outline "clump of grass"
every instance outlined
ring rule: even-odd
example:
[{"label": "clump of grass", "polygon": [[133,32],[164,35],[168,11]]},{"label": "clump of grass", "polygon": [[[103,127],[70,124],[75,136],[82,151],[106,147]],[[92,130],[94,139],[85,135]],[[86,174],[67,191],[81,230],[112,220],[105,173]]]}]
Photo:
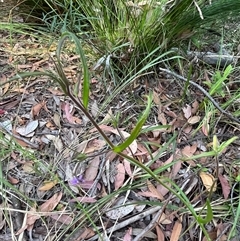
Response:
[{"label": "clump of grass", "polygon": [[[53,4],[46,2],[51,9],[43,19],[51,31],[57,31],[62,32],[66,30],[74,32],[87,41],[91,43],[101,58],[101,63],[110,77],[117,78],[118,81],[130,71],[142,67],[149,62],[142,61],[147,55],[157,49],[156,53],[152,56],[152,60],[170,49],[174,46],[179,47],[183,40],[187,39],[195,33],[201,26],[208,25],[218,19],[222,19],[239,12],[240,6],[238,2],[232,0],[228,1],[224,0],[211,2],[201,1],[183,0],[172,3],[166,0],[162,1],[153,0],[146,2],[135,2],[122,0],[118,1],[100,0],[96,0],[89,2],[78,0],[75,1],[69,0],[57,1]],[[35,1],[36,6],[40,1]],[[141,67],[137,64],[141,62]]]}]

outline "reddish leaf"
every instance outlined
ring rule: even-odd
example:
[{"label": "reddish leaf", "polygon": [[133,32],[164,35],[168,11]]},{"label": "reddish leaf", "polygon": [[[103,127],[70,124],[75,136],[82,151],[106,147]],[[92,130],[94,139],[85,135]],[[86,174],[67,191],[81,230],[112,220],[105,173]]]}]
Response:
[{"label": "reddish leaf", "polygon": [[10,183],[14,185],[19,183],[19,180],[11,176],[10,175],[9,173],[8,175],[8,179]]},{"label": "reddish leaf", "polygon": [[72,109],[72,108],[68,102],[66,104],[65,102],[64,109],[66,117],[69,122],[70,123],[74,123],[73,117],[71,113]]},{"label": "reddish leaf", "polygon": [[132,239],[132,228],[130,227],[124,236],[123,241],[131,241]]},{"label": "reddish leaf", "polygon": [[228,181],[226,177],[221,175],[220,173],[218,177],[221,184],[223,193],[224,199],[227,199],[229,195],[231,188]]}]

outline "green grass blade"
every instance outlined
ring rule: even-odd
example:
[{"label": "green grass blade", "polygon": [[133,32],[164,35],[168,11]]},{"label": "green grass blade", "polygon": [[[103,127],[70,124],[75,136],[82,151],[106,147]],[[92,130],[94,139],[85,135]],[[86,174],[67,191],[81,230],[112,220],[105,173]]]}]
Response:
[{"label": "green grass blade", "polygon": [[148,103],[146,109],[143,114],[142,116],[136,125],[136,126],[129,137],[123,143],[119,145],[114,147],[113,150],[117,153],[121,152],[122,151],[128,147],[137,137],[139,134],[142,128],[142,127],[146,121],[147,118],[150,112],[152,100],[153,99],[152,94],[151,92],[150,95],[148,97]]}]

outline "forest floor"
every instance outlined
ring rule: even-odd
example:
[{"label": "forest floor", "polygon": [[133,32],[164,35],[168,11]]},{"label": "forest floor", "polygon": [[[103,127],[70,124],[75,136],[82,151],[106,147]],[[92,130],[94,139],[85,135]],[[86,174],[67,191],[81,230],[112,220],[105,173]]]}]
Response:
[{"label": "forest floor", "polygon": [[[6,31],[0,31],[0,123],[0,142],[2,146],[0,153],[1,166],[0,171],[1,188],[0,209],[0,240],[69,240],[98,240],[101,235],[104,240],[206,240],[195,219],[180,199],[138,167],[111,151],[109,147],[88,119],[52,79],[44,76],[33,76],[8,82],[8,80],[22,72],[46,71],[55,72],[54,58],[58,40],[47,43],[31,34],[10,34]],[[147,104],[146,95],[153,92],[153,103],[150,114],[141,133],[125,152],[149,168],[163,181],[169,177],[186,196],[190,205],[203,220],[212,212],[212,219],[204,225],[211,239],[216,240],[238,240],[239,232],[239,160],[240,140],[230,138],[239,137],[239,124],[230,120],[206,101],[206,96],[194,86],[189,86],[184,96],[183,83],[176,78],[159,70],[135,81],[128,89],[121,92],[109,103],[103,107],[103,103],[116,87],[110,82],[105,85],[102,81],[99,73],[91,72],[90,87],[90,105],[89,112],[113,143],[118,144],[130,135]],[[81,77],[79,56],[75,54],[71,45],[62,54],[63,71],[74,88]],[[211,81],[214,69],[194,63],[193,77],[200,86],[206,86],[204,81]],[[233,73],[229,77],[228,92],[239,89],[237,64]],[[227,101],[228,95],[217,98],[218,103],[223,104]],[[217,155],[212,151],[222,145],[226,144]],[[82,96],[81,84],[78,90],[78,99]],[[210,199],[211,211],[204,205]],[[167,183],[170,187],[174,184]]]}]

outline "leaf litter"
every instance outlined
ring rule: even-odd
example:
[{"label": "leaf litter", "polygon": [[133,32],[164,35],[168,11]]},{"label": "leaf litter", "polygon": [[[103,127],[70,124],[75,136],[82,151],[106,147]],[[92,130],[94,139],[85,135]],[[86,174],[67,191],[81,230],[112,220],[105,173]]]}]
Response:
[{"label": "leaf litter", "polygon": [[[192,217],[175,197],[171,199],[171,205],[166,205],[151,231],[143,232],[150,224],[159,210],[152,207],[151,203],[164,205],[171,194],[166,186],[172,187],[171,179],[184,191],[194,207],[201,209],[204,205],[208,192],[212,190],[220,206],[226,202],[230,195],[233,180],[238,176],[239,166],[231,162],[237,158],[239,150],[238,144],[233,144],[219,157],[222,164],[226,168],[218,177],[219,182],[215,182],[216,166],[212,157],[203,157],[195,160],[194,156],[206,153],[211,150],[211,119],[215,113],[209,112],[205,114],[200,110],[199,105],[204,96],[195,97],[196,93],[191,89],[192,99],[180,108],[173,100],[179,97],[180,88],[170,84],[166,77],[162,76],[152,85],[154,106],[153,111],[146,125],[153,127],[159,125],[170,126],[142,132],[136,140],[124,152],[147,166],[158,175],[164,186],[153,180],[145,177],[141,170],[128,161],[109,151],[107,144],[68,98],[64,97],[63,92],[49,80],[39,79],[27,84],[23,79],[20,88],[16,82],[4,85],[1,95],[0,108],[0,131],[9,142],[7,149],[14,145],[19,145],[14,157],[13,153],[2,157],[6,180],[36,203],[22,202],[18,192],[14,192],[20,201],[19,210],[13,211],[19,214],[24,211],[25,215],[22,219],[22,227],[16,231],[15,235],[28,232],[36,238],[51,235],[51,228],[55,227],[59,234],[67,225],[69,228],[65,235],[69,235],[76,224],[70,225],[78,218],[84,219],[79,213],[78,205],[84,205],[89,208],[115,192],[116,194],[98,210],[92,216],[99,228],[98,232],[112,235],[112,241],[120,237],[124,240],[131,240],[142,231],[144,240],[192,240],[200,232],[196,224],[187,230],[183,228],[192,226]],[[117,110],[120,105],[120,100],[114,100],[105,112],[99,107],[103,97],[96,94],[104,91],[97,77],[91,83],[91,107],[90,111],[93,117],[99,118],[100,127],[116,145],[120,143],[130,135],[136,121],[134,115],[129,124],[123,120],[134,113],[140,114],[141,110],[135,102],[130,104],[127,111],[122,111],[122,121],[117,128],[111,124],[112,116],[117,115]],[[39,59],[32,60],[29,51],[29,56],[25,54],[26,64],[17,67],[30,71],[45,68],[53,69],[54,65],[49,59],[34,52],[34,56]],[[79,73],[77,71],[78,59],[65,56],[64,69],[70,80],[75,83]],[[97,231],[86,221],[81,223],[77,238],[96,240]],[[222,140],[226,140],[224,133],[228,132],[231,136],[239,134],[236,129],[218,124],[217,128]],[[227,221],[217,216],[208,231],[210,235],[216,236],[216,230],[220,230],[219,222],[227,226]],[[177,148],[172,144],[166,146],[169,138],[176,130],[180,133],[176,142]],[[11,56],[7,62],[11,65],[19,59],[19,54]],[[7,224],[0,214],[0,230],[3,231]],[[16,74],[17,70],[13,68],[11,73],[4,74],[6,79]],[[139,184],[129,190],[116,192],[132,185],[135,181]],[[29,152],[35,153],[36,158],[23,154],[26,147]],[[130,93],[125,93],[120,97],[128,103]],[[42,217],[48,221],[49,227],[45,226]],[[158,155],[162,147],[166,147],[165,151]],[[167,96],[171,89],[172,99]],[[67,192],[68,188],[73,191],[73,195]],[[17,143],[13,144],[11,138],[15,139]],[[11,195],[8,189],[7,195]]]}]

